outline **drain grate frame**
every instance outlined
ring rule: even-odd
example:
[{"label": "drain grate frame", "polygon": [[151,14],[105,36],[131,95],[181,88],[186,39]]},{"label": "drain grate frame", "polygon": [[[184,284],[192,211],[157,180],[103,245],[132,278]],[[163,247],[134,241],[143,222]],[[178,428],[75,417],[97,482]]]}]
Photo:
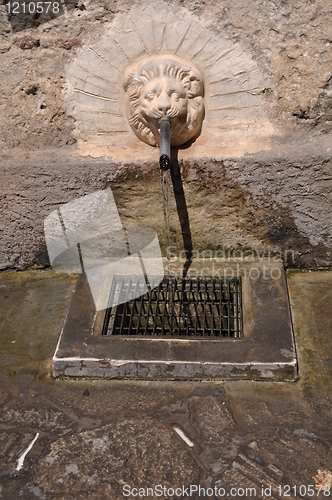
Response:
[{"label": "drain grate frame", "polygon": [[242,284],[241,277],[233,279],[210,276],[181,278],[168,276],[161,281],[157,278],[150,278],[148,289],[144,294],[146,287],[145,279],[141,277],[121,276],[114,276],[103,326],[102,335],[113,336],[168,338],[213,339],[225,337],[243,339],[242,292]]},{"label": "drain grate frame", "polygon": [[[265,260],[253,263],[242,263],[240,273],[238,262],[214,263],[219,268],[215,276],[242,276],[243,338],[223,336],[214,338],[210,337],[191,337],[102,335],[102,328],[106,311],[96,311],[95,305],[86,274],[82,273],[78,279],[72,298],[69,310],[53,357],[52,368],[54,377],[76,377],[123,378],[153,380],[187,380],[240,379],[293,381],[297,379],[297,361],[285,272],[281,263],[271,262]],[[205,261],[197,261],[194,266],[204,277]],[[276,268],[279,275],[278,279],[272,278],[277,275]]]}]

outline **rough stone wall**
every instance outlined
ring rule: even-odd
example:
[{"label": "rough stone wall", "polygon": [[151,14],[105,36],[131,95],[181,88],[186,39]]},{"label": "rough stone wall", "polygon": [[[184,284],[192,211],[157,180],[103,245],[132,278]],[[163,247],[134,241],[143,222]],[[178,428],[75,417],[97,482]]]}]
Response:
[{"label": "rough stone wall", "polygon": [[[323,0],[304,2],[300,0],[278,1],[254,0],[250,2],[242,0],[215,0],[195,1],[187,0],[181,3],[196,16],[213,19],[216,32],[229,37],[231,41],[239,42],[249,50],[263,72],[272,78],[275,86],[267,91],[274,113],[282,127],[293,126],[326,131],[331,131],[332,22],[332,4]],[[62,146],[75,142],[72,133],[73,125],[64,112],[62,90],[64,67],[67,61],[74,58],[78,47],[87,40],[97,40],[102,34],[104,29],[118,11],[128,10],[132,2],[126,1],[80,1],[67,14],[46,22],[42,16],[35,21],[32,28],[24,30],[24,15],[9,22],[5,5],[0,5],[0,42],[1,64],[0,95],[1,142],[4,149]]]},{"label": "rough stone wall", "polygon": [[[272,138],[267,151],[248,155],[234,151],[231,143],[220,160],[193,158],[183,150],[179,154],[194,248],[235,248],[284,250],[292,248],[296,256],[296,264],[331,265],[331,223],[332,71],[332,4],[323,0],[301,1],[185,0],[180,4],[200,20],[213,19],[212,28],[217,33],[244,47],[272,84],[264,93],[271,119],[278,129],[278,138]],[[43,232],[43,220],[56,206],[110,185],[124,213],[131,210],[131,217],[155,228],[165,244],[156,150],[151,150],[151,164],[138,165],[123,144],[123,161],[75,157],[74,121],[65,112],[63,93],[65,69],[68,61],[74,59],[81,44],[98,40],[117,12],[129,11],[132,1],[82,1],[67,4],[68,13],[49,20],[43,15],[29,24],[24,17],[8,19],[5,6],[0,5],[0,143],[2,148],[0,202],[0,267],[25,267],[37,262],[47,263],[46,250]],[[181,246],[181,235],[173,200],[172,243]]]},{"label": "rough stone wall", "polygon": [[14,148],[31,149],[68,145],[75,142],[72,133],[73,126],[70,120],[65,116],[62,96],[64,67],[67,61],[75,56],[76,51],[84,39],[98,33],[101,23],[111,20],[117,8],[117,2],[94,3],[86,6],[85,11],[82,3],[65,15],[46,22],[43,17],[36,20],[32,29],[23,29],[26,16],[21,14],[16,18],[12,15],[9,22],[5,5],[0,5],[0,35],[1,73],[0,95],[1,145],[4,151]]},{"label": "rough stone wall", "polygon": [[[237,249],[257,258],[277,255],[293,266],[331,266],[331,234],[332,220],[331,207],[332,153],[326,139],[306,144],[300,150],[297,144],[277,145],[270,151],[247,156],[243,158],[228,158],[223,161],[203,160],[195,161],[179,159],[183,187],[187,208],[193,250],[202,256],[204,251],[225,251],[225,257],[239,256]],[[164,253],[166,245],[159,169],[156,165],[124,162],[116,164],[104,159],[92,159],[75,156],[69,157],[65,150],[53,150],[27,154],[15,158],[11,156],[2,162],[2,190],[0,202],[1,222],[0,268],[14,267],[23,268],[34,263],[48,265],[48,260],[43,229],[44,218],[60,205],[101,189],[111,188],[124,226],[129,225],[147,226],[156,230]],[[171,253],[183,258],[183,238],[173,192],[171,198]]]},{"label": "rough stone wall", "polygon": [[[216,2],[212,0],[193,3],[189,1],[183,3],[188,7],[202,13],[211,12],[215,19],[214,26],[217,32],[227,33],[232,40],[238,41],[249,50],[262,69],[267,72],[274,82],[274,88],[270,89],[275,105],[275,113],[283,127],[287,123],[307,126],[310,130],[317,125],[319,130],[331,131],[331,76],[332,70],[332,4],[323,0],[304,1],[300,0],[264,0]],[[321,112],[325,100],[329,102],[329,111]]]}]

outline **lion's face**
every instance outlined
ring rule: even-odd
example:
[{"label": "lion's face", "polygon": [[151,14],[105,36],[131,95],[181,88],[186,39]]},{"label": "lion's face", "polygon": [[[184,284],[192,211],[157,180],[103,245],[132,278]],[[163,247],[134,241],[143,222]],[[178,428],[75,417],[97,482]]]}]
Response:
[{"label": "lion's face", "polygon": [[165,77],[163,78],[155,78],[147,82],[145,86],[143,87],[140,99],[140,106],[139,110],[145,118],[155,120],[160,123],[160,120],[167,118],[171,121],[175,118],[181,116],[186,115],[187,111],[187,102],[188,100],[186,91],[181,81],[173,77]]},{"label": "lion's face", "polygon": [[203,82],[199,71],[181,60],[162,56],[148,60],[135,67],[129,67],[124,76],[123,83],[126,94],[127,114],[129,122],[137,136],[143,141],[156,146],[159,142],[160,122],[166,119],[170,120],[171,138],[171,145],[176,146],[182,145],[198,136],[200,131],[204,114],[203,91]]}]

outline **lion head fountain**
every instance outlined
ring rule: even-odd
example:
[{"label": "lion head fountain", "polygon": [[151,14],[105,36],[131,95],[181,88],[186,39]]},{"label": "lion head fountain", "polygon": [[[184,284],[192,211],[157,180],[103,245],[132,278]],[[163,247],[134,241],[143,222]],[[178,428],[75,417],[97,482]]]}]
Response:
[{"label": "lion head fountain", "polygon": [[135,134],[144,142],[154,146],[159,144],[161,122],[166,121],[170,122],[170,142],[172,146],[180,146],[195,140],[200,133],[204,116],[204,85],[202,73],[193,64],[174,56],[161,55],[147,58],[129,66],[124,72],[122,81],[125,92],[126,110],[128,120]]}]

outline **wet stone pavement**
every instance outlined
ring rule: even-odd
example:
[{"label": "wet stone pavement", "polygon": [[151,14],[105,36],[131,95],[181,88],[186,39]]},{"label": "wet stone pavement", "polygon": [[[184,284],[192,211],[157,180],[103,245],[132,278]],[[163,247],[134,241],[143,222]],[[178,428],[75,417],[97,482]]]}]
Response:
[{"label": "wet stone pavement", "polygon": [[226,381],[213,382],[90,380],[54,380],[51,375],[51,361],[69,304],[76,278],[39,270],[26,272],[1,272],[0,277],[0,402],[0,499],[89,499],[158,498],[332,498],[331,420],[332,356],[331,318],[332,300],[332,272],[288,272],[288,282],[299,363],[299,382]]}]

